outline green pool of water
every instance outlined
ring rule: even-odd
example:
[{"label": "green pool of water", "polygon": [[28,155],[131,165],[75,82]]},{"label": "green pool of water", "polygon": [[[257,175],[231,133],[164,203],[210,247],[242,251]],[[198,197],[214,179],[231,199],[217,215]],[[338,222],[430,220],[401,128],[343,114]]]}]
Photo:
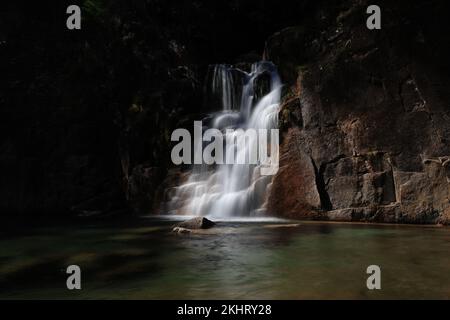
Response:
[{"label": "green pool of water", "polygon": [[[41,227],[18,231],[0,230],[0,299],[46,299],[50,298],[75,299],[340,299],[450,298],[450,229],[413,226],[391,226],[302,222],[245,221],[222,222],[205,234],[175,234],[169,231],[174,222],[164,219],[142,218],[129,223],[105,224],[78,224],[74,226]],[[82,272],[82,290],[69,291],[66,287],[66,267],[72,264],[80,265]],[[366,286],[366,268],[370,265],[381,266],[381,290],[369,291]]]}]

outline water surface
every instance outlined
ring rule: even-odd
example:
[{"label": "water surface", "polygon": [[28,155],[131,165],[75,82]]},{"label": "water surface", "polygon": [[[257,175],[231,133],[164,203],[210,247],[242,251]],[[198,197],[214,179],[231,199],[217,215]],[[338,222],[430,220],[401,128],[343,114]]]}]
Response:
[{"label": "water surface", "polygon": [[[450,229],[414,226],[395,226],[282,221],[274,219],[221,221],[217,227],[199,234],[175,234],[170,231],[174,221],[162,217],[158,218],[141,218],[125,223],[95,223],[33,228],[19,231],[12,229],[0,231],[0,298],[60,298],[93,299],[97,298],[120,299],[339,299],[450,298]],[[82,291],[70,291],[66,289],[66,266],[78,264],[82,270]],[[380,265],[382,272],[382,291],[369,291],[366,287],[366,267],[373,264]]]}]

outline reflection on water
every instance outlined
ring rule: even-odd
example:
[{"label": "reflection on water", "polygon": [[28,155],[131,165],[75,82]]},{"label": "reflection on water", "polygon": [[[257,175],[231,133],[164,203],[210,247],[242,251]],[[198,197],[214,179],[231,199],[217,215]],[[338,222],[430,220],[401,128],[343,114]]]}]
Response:
[{"label": "reflection on water", "polygon": [[[360,225],[277,221],[222,221],[217,227],[198,234],[178,235],[170,232],[173,221],[145,218],[125,226],[112,225],[40,228],[19,232],[0,232],[0,298],[128,298],[151,299],[307,299],[355,298],[359,299],[390,298],[450,298],[450,254],[450,228]],[[71,264],[78,264],[82,270],[82,291],[71,291],[65,289],[66,277],[65,268]],[[380,265],[382,272],[382,291],[368,291],[366,287],[366,267],[373,264]]]}]

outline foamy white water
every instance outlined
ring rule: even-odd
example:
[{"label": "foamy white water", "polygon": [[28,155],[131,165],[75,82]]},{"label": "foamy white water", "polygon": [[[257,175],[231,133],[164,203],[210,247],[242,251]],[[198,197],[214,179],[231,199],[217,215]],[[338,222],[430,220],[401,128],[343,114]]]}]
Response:
[{"label": "foamy white water", "polygon": [[[217,219],[228,219],[232,217],[264,216],[267,191],[273,177],[261,175],[261,164],[256,164],[227,164],[211,166],[203,165],[194,165],[189,177],[185,183],[175,188],[168,210],[171,214],[187,216],[208,216]],[[278,125],[278,115],[281,91],[281,83],[275,66],[269,62],[261,62],[253,64],[250,74],[227,65],[218,65],[213,67],[211,89],[213,93],[220,96],[222,111],[213,114],[212,127],[221,130],[224,136],[224,141],[231,141],[232,133],[226,132],[226,129],[268,129],[276,129]],[[241,157],[249,159],[252,148],[260,148],[263,141],[259,141],[257,137],[250,137],[248,142],[241,146],[236,146],[232,144],[226,146],[226,154],[235,154],[236,158]],[[268,85],[266,94],[258,98],[256,93],[262,91],[264,80]],[[195,152],[201,152],[202,145],[196,145]]]}]

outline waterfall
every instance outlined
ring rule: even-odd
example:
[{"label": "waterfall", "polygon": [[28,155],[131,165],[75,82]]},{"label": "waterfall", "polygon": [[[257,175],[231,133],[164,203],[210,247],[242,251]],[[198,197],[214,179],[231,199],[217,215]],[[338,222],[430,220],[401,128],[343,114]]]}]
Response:
[{"label": "waterfall", "polygon": [[[186,181],[181,185],[172,190],[172,195],[169,205],[169,212],[173,214],[203,216],[209,216],[215,218],[224,218],[236,216],[250,216],[264,214],[267,190],[271,182],[272,176],[261,174],[261,163],[256,164],[238,164],[194,165]],[[226,129],[275,129],[278,125],[278,112],[282,85],[275,66],[271,63],[266,61],[253,64],[250,72],[248,73],[228,65],[219,65],[211,66],[206,86],[210,94],[216,98],[216,103],[221,110],[210,115],[209,127],[221,130],[225,141],[232,138]],[[226,145],[224,153],[249,157],[250,150],[259,140],[250,137],[248,142],[239,148],[233,145]],[[194,146],[194,151],[201,152],[202,144]]]},{"label": "waterfall", "polygon": [[222,110],[233,110],[235,107],[235,98],[234,91],[235,87],[233,77],[232,70],[229,66],[223,65],[217,65],[213,67],[212,84],[212,93],[221,96]]}]

